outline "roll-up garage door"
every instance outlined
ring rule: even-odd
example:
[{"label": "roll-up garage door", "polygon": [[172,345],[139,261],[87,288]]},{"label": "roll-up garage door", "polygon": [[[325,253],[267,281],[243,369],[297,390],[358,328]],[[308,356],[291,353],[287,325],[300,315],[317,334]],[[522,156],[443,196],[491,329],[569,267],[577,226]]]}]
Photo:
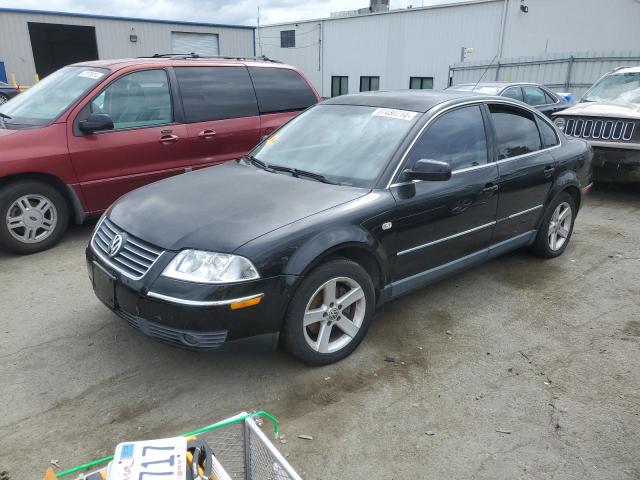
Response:
[{"label": "roll-up garage door", "polygon": [[172,53],[196,53],[202,56],[215,56],[219,55],[219,49],[218,34],[182,32],[172,32],[171,35],[172,49]]}]

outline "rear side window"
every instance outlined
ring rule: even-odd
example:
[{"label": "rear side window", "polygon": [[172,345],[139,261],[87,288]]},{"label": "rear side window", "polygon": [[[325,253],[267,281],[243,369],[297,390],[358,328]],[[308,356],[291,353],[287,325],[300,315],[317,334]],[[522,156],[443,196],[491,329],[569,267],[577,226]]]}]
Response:
[{"label": "rear side window", "polygon": [[525,102],[530,105],[535,106],[545,105],[547,102],[544,92],[540,88],[528,86],[523,87]]},{"label": "rear side window", "polygon": [[541,144],[540,135],[533,114],[514,107],[508,107],[496,105],[489,106],[494,126],[497,145],[498,160],[509,158],[537,151],[541,149]]},{"label": "rear side window", "polygon": [[520,87],[511,87],[507,89],[502,93],[502,96],[514,99],[521,101],[525,101],[523,99],[522,91]]},{"label": "rear side window", "polygon": [[427,159],[445,161],[451,165],[452,170],[456,170],[481,165],[487,163],[487,148],[484,124],[480,108],[475,106],[461,108],[448,112],[437,118],[416,143],[410,154],[409,165],[420,159]]},{"label": "rear side window", "polygon": [[538,119],[538,122],[542,136],[544,147],[550,147],[559,144],[559,140],[555,130],[546,122]]},{"label": "rear side window", "polygon": [[246,67],[241,67],[176,67],[175,72],[178,80],[187,122],[191,123],[252,116],[259,115],[255,93]]},{"label": "rear side window", "polygon": [[316,96],[305,80],[296,72],[290,69],[262,67],[248,67],[255,89],[260,113],[268,113],[297,110],[302,110],[318,102]]}]

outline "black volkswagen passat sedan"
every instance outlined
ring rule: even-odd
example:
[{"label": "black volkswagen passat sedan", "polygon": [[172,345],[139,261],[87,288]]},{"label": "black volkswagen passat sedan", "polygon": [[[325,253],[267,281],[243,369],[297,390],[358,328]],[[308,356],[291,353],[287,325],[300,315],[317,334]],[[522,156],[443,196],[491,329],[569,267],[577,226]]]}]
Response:
[{"label": "black volkswagen passat sedan", "polygon": [[566,137],[538,111],[511,100],[460,93],[403,91],[340,96],[310,108],[271,135],[243,159],[168,179],[129,193],[114,204],[100,220],[86,252],[94,290],[103,303],[138,330],[161,341],[193,349],[215,349],[228,342],[249,337],[280,339],[288,351],[308,364],[319,365],[338,361],[353,351],[365,335],[376,306],[448,275],[519,247],[529,246],[536,254],[551,259],[566,250],[583,194],[589,189],[591,152],[584,141]]}]

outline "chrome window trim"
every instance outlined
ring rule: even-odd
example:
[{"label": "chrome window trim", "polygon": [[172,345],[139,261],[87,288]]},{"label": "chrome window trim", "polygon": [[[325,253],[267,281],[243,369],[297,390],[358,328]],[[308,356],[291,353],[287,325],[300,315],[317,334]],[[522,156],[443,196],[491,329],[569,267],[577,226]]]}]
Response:
[{"label": "chrome window trim", "polygon": [[[96,226],[94,232],[91,237],[90,243],[89,244],[92,251],[100,260],[108,266],[122,275],[133,280],[140,280],[145,277],[162,256],[166,253],[163,249],[159,255],[158,255],[155,261],[153,261],[147,270],[144,274],[139,276],[135,276],[131,275],[123,270],[121,268],[110,261],[99,251],[94,247],[94,241],[95,237],[98,233],[101,226],[106,219],[105,215],[99,222]],[[143,248],[133,242],[130,242],[139,247],[140,248]]]},{"label": "chrome window trim", "polygon": [[265,293],[260,293],[244,297],[235,298],[233,299],[209,301],[199,301],[180,298],[166,295],[151,291],[146,294],[149,297],[175,304],[198,307],[222,306],[263,297]]},{"label": "chrome window trim", "polygon": [[395,168],[386,186],[386,189],[413,183],[419,183],[423,180],[416,180],[405,182],[393,182],[397,178],[399,169],[404,163],[409,153],[428,126],[445,113],[459,107],[478,104],[481,105],[496,104],[496,103],[510,106],[522,109],[531,113],[552,127],[556,133],[558,143],[550,147],[542,148],[533,152],[495,161],[490,161],[485,164],[456,170],[452,171],[452,175],[481,168],[484,168],[492,165],[527,157],[541,152],[550,150],[561,147],[563,143],[561,136],[557,134],[557,128],[554,123],[548,119],[533,107],[528,106],[510,101],[497,99],[487,99],[471,100],[453,105],[449,106],[434,114],[420,129],[402,155]]},{"label": "chrome window trim", "polygon": [[496,220],[491,222],[483,225],[481,225],[465,231],[461,232],[445,237],[420,245],[401,251],[397,252],[396,256],[399,256],[419,250],[424,248],[444,242],[455,238],[487,228],[496,224]]}]

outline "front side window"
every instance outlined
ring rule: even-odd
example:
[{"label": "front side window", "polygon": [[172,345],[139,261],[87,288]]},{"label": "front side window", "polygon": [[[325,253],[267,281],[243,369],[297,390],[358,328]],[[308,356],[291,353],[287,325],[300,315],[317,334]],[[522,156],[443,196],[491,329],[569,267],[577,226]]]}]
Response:
[{"label": "front side window", "polygon": [[525,102],[526,103],[532,106],[539,106],[544,105],[548,103],[545,97],[544,93],[540,88],[531,86],[524,86],[523,89],[524,94]]},{"label": "front side window", "polygon": [[251,152],[254,157],[269,165],[304,170],[322,175],[331,181],[343,184],[370,188],[375,182],[389,162],[400,144],[420,116],[417,112],[366,106],[321,104],[311,108],[294,118]]},{"label": "front side window", "polygon": [[226,119],[255,116],[259,114],[255,92],[247,68],[243,66],[239,67],[176,67],[175,71],[181,93],[187,123],[193,123]]},{"label": "front side window", "polygon": [[360,76],[360,92],[373,91],[379,90],[379,84],[380,76]]},{"label": "front side window", "polygon": [[586,102],[597,102],[608,101],[622,103],[640,103],[640,72],[626,72],[622,73],[615,73],[607,75],[595,84],[584,96],[581,101]]},{"label": "front side window", "polygon": [[173,119],[171,97],[167,74],[164,70],[146,70],[125,75],[112,83],[96,97],[92,101],[90,105],[91,113],[103,113],[110,116],[114,125],[114,130],[130,128],[138,128],[172,123]]},{"label": "front side window", "polygon": [[521,101],[525,101],[523,99],[522,91],[520,87],[510,87],[505,90],[502,94],[502,96],[510,98]]},{"label": "front side window", "polygon": [[61,69],[49,75],[29,89],[12,99],[12,101],[0,106],[0,112],[11,118],[5,120],[6,127],[19,126],[41,126],[49,124],[65,111],[89,90],[105,79],[110,72],[108,69],[91,67],[75,66],[70,66]]},{"label": "front side window", "polygon": [[490,105],[490,110],[495,132],[497,146],[498,160],[505,159],[533,152],[541,149],[541,144],[540,135],[533,114],[517,108],[499,105]]},{"label": "front side window", "polygon": [[295,71],[283,68],[263,67],[249,67],[249,72],[254,85],[260,113],[271,113],[304,109],[318,102],[316,96],[305,80]]},{"label": "front side window", "polygon": [[410,77],[410,84],[409,89],[433,89],[433,77]]},{"label": "front side window", "polygon": [[286,30],[280,32],[281,46],[281,48],[294,48],[295,46],[295,30]]},{"label": "front side window", "polygon": [[409,155],[409,165],[413,165],[417,160],[424,159],[444,161],[450,164],[452,171],[480,165],[487,163],[487,147],[485,129],[482,114],[479,106],[471,106],[456,109],[443,114],[434,121],[415,144]]},{"label": "front side window", "polygon": [[332,76],[332,80],[331,95],[333,97],[346,94],[348,93],[348,76]]}]

